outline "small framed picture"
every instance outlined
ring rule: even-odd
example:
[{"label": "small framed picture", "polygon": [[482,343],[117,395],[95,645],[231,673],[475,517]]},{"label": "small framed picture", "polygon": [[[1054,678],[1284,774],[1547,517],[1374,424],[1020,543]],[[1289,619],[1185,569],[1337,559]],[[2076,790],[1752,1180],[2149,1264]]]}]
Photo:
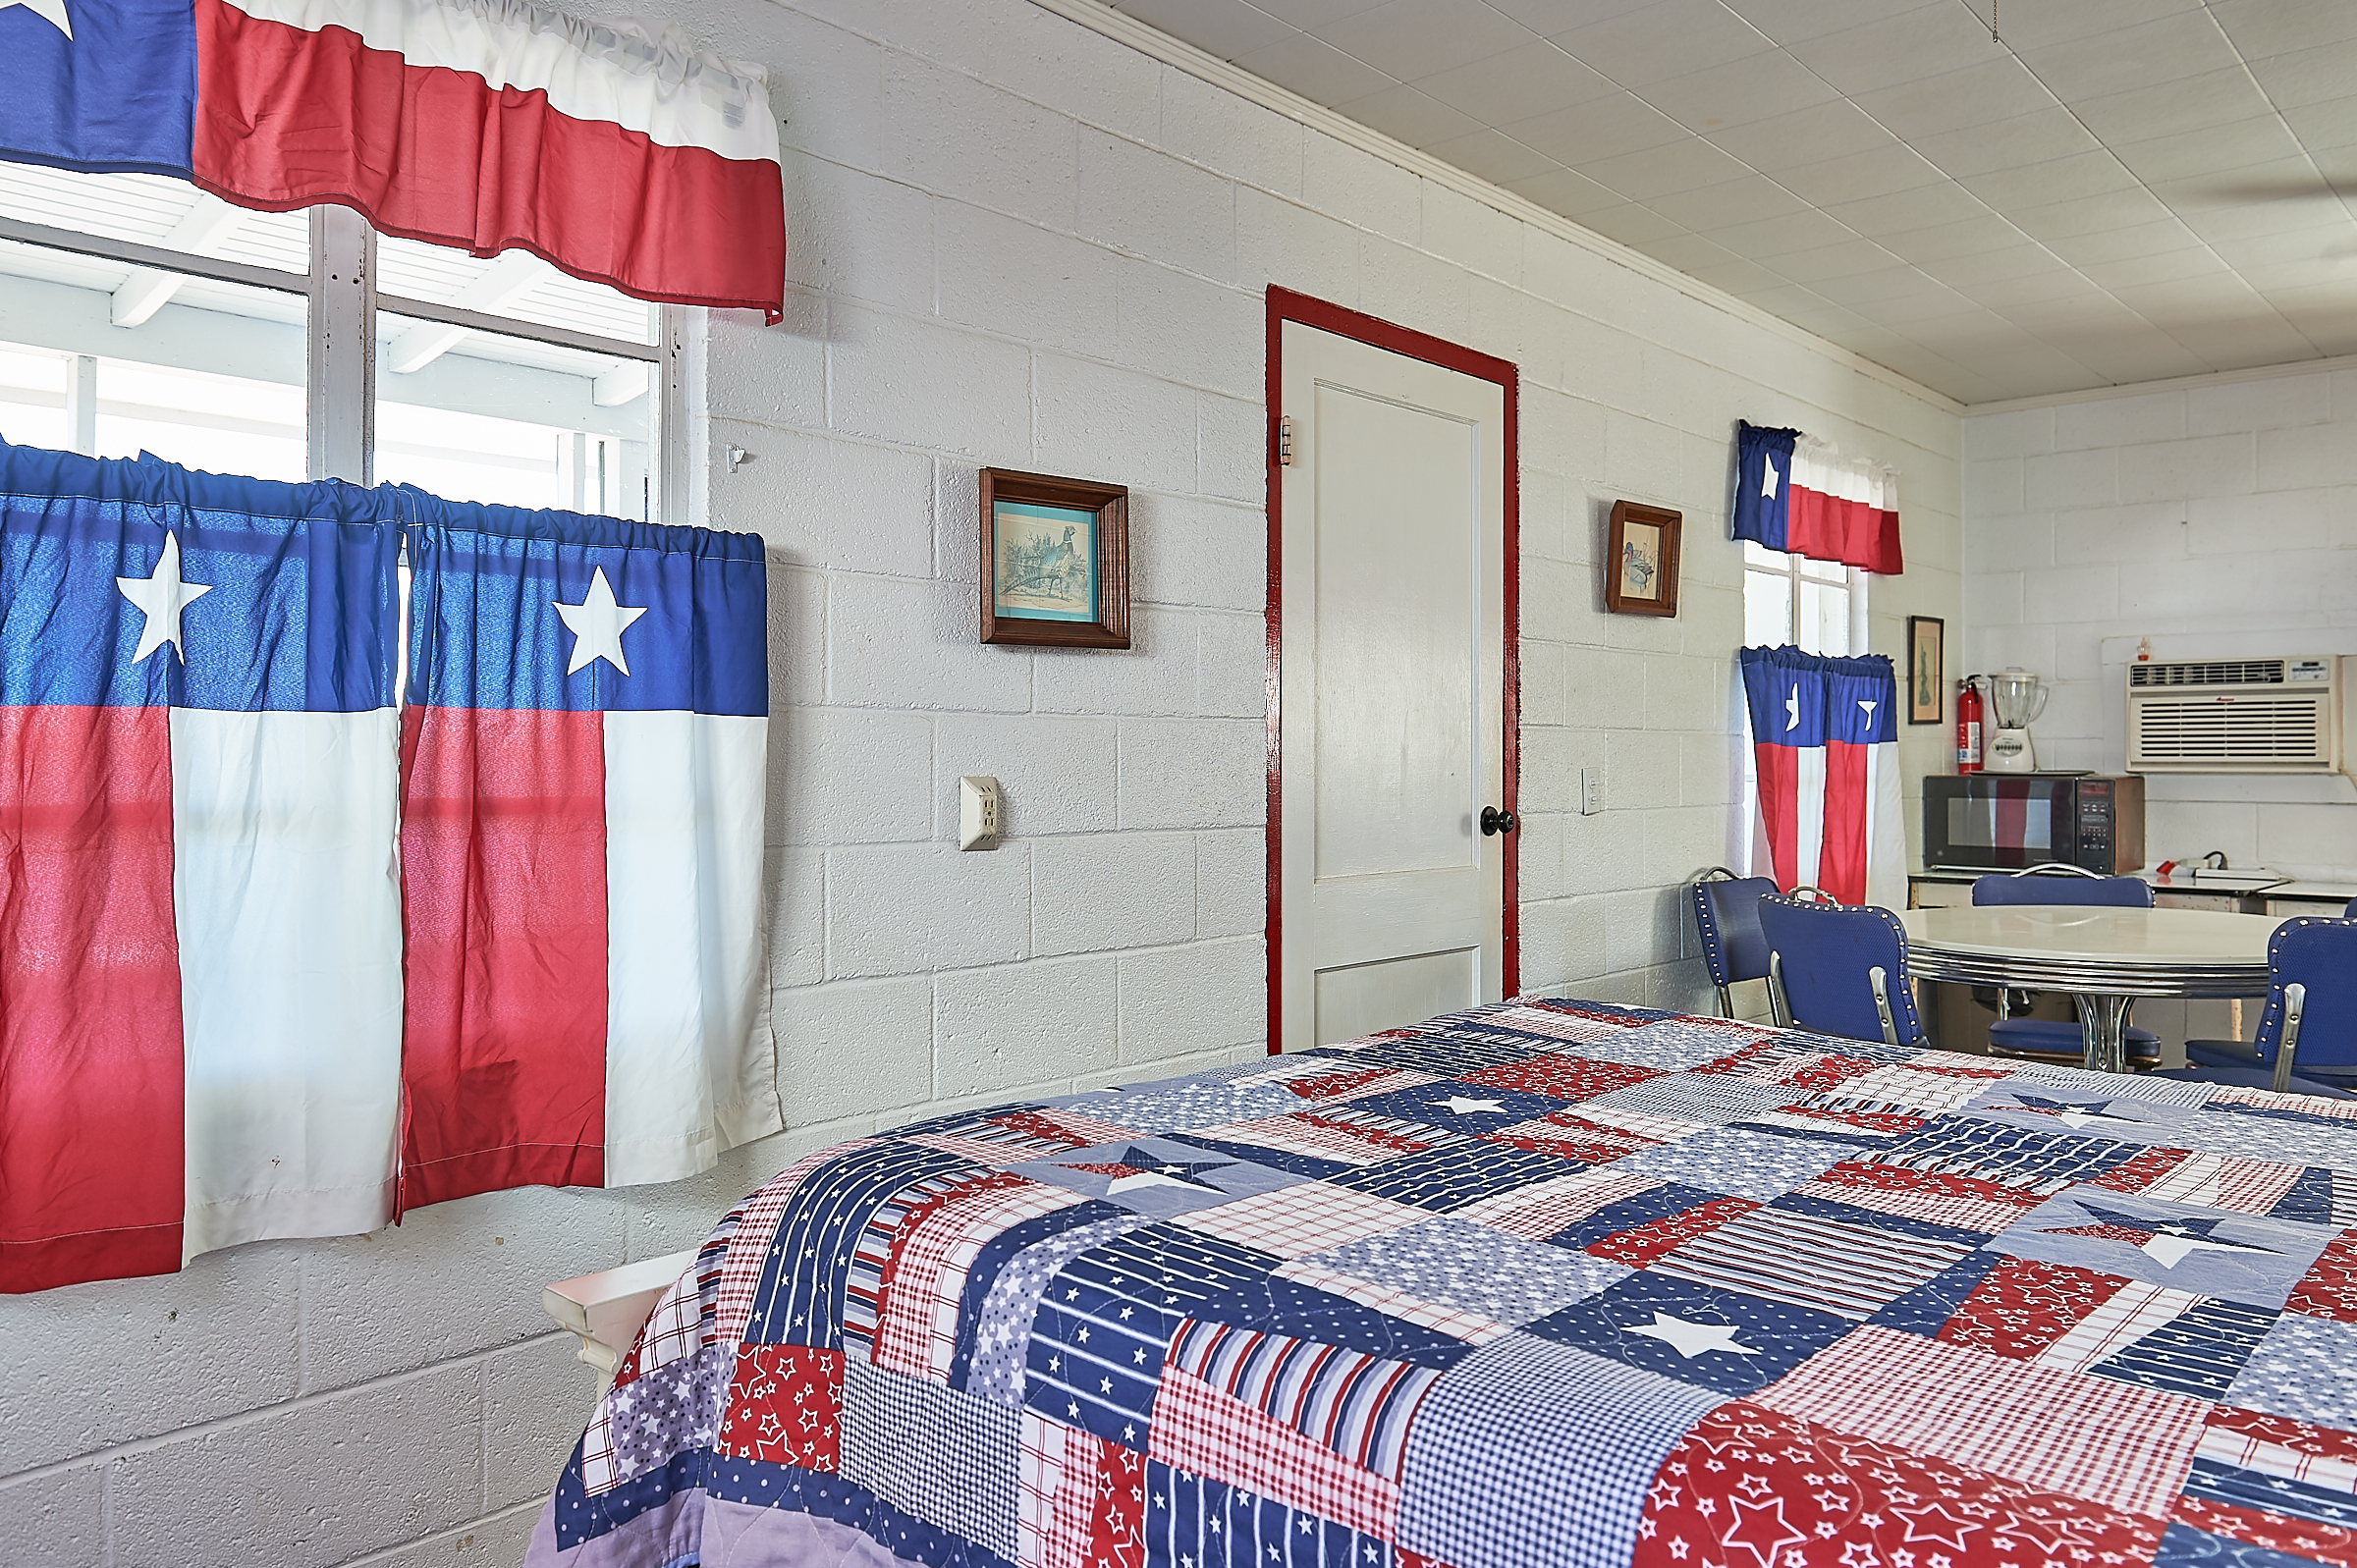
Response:
[{"label": "small framed picture", "polygon": [[1913,725],[1941,724],[1945,719],[1944,620],[1936,618],[1908,617],[1908,722]]},{"label": "small framed picture", "polygon": [[1612,506],[1605,565],[1605,608],[1614,613],[1673,617],[1676,613],[1681,514],[1676,512],[1619,500]]},{"label": "small framed picture", "polygon": [[980,640],[984,643],[1104,648],[1128,648],[1128,535],[1125,486],[985,467],[980,473]]}]

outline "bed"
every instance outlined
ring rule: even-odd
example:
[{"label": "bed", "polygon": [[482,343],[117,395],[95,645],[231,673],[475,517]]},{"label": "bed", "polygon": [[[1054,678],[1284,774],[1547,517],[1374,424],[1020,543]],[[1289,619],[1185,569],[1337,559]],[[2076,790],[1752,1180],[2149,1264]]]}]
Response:
[{"label": "bed", "polygon": [[557,1484],[526,1561],[588,1568],[794,1565],[1086,1568],[1513,1568],[1577,1564],[1820,1568],[2357,1562],[2357,1106],[1873,1045],[1575,1000],[1519,999],[1359,1041],[1192,1076],[947,1116],[811,1154],[727,1214],[649,1318]]}]

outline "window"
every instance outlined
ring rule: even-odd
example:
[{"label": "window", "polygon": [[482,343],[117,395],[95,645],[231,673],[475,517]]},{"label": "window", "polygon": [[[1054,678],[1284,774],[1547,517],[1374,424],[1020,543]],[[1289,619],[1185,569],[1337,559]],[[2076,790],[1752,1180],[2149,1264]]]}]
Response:
[{"label": "window", "polygon": [[[1866,573],[1845,566],[1766,549],[1748,540],[1743,543],[1744,645],[1752,646],[1793,645],[1808,653],[1843,658],[1869,651]],[[1742,713],[1743,774],[1740,869],[1744,875],[1774,875],[1760,837],[1756,759],[1749,730],[1748,710],[1737,696]]]},{"label": "window", "polygon": [[145,451],[191,467],[289,480],[328,476],[412,484],[447,498],[664,520],[665,483],[685,480],[685,462],[663,459],[684,435],[674,358],[683,315],[567,276],[523,251],[488,258],[375,234],[344,208],[274,214],[235,207],[184,182],[143,175],[93,175],[0,163],[0,434],[12,441],[120,458]]}]

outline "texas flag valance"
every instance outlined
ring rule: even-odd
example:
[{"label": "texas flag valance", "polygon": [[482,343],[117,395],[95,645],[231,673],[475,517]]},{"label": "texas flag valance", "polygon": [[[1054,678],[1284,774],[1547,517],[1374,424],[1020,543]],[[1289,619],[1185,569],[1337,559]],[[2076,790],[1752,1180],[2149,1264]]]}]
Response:
[{"label": "texas flag valance", "polygon": [[236,205],[281,212],[328,202],[358,209],[380,232],[488,255],[521,246],[566,272],[648,300],[783,312],[784,233],[777,134],[761,67],[688,51],[675,27],[658,35],[633,23],[588,22],[515,0],[0,0],[0,158],[85,171],[136,171],[188,179]]},{"label": "texas flag valance", "polygon": [[1732,536],[1818,560],[1843,563],[1875,573],[1897,574],[1903,570],[1898,513],[1896,468],[1871,460],[1843,457],[1835,446],[1792,429],[1763,428],[1739,421],[1737,476]]}]

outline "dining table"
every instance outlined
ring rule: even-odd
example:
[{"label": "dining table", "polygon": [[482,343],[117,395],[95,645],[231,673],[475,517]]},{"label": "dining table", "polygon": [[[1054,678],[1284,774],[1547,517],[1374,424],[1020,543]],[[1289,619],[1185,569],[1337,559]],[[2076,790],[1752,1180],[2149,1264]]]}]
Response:
[{"label": "dining table", "polygon": [[2174,908],[2131,908],[2071,905],[2015,905],[1912,909],[1901,912],[1911,972],[1919,979],[2068,993],[2074,1000],[2087,1069],[2126,1072],[2125,1033],[2133,1003],[2139,998],[2230,999],[2265,997],[2269,990],[2269,943],[2275,931],[2287,917]]}]

